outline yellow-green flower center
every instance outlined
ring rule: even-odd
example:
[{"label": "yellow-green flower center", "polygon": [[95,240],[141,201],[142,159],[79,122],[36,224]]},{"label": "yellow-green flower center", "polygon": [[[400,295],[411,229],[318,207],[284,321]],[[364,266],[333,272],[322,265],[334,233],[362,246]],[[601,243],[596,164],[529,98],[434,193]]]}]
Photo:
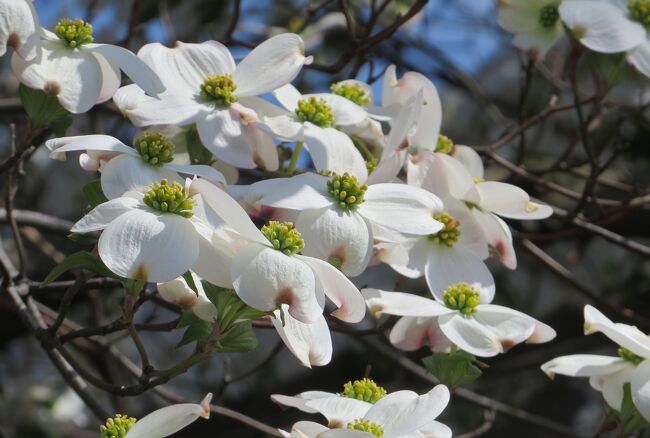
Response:
[{"label": "yellow-green flower center", "polygon": [[328,128],[332,126],[334,122],[334,116],[331,108],[327,102],[323,99],[318,99],[315,97],[310,97],[299,101],[295,110],[296,115],[301,121],[313,123],[313,124],[322,128]]},{"label": "yellow-green flower center", "polygon": [[553,4],[549,4],[544,6],[540,9],[539,16],[539,22],[543,28],[551,28],[556,24],[559,19],[559,13],[557,5]]},{"label": "yellow-green flower center", "polygon": [[165,136],[158,132],[145,132],[134,140],[134,146],[145,162],[153,166],[161,166],[172,161],[174,157],[174,153],[175,145]]},{"label": "yellow-green flower center", "polygon": [[99,427],[101,436],[103,438],[124,438],[136,421],[136,419],[121,414],[117,414],[116,416],[107,420],[104,424]]},{"label": "yellow-green flower center", "polygon": [[452,248],[457,241],[460,235],[460,222],[447,213],[444,213],[440,215],[434,215],[433,218],[443,224],[443,228],[436,234],[429,235],[429,238],[433,243]]},{"label": "yellow-green flower center", "polygon": [[304,242],[299,231],[295,228],[293,223],[289,222],[270,221],[267,225],[263,226],[261,230],[264,235],[271,243],[275,249],[282,252],[288,256],[299,253],[304,247]]},{"label": "yellow-green flower center", "polygon": [[327,190],[328,192],[340,208],[345,211],[355,210],[359,205],[363,203],[365,193],[368,188],[368,185],[360,185],[357,178],[345,172],[343,175],[333,174],[332,179],[327,182]]},{"label": "yellow-green flower center", "polygon": [[344,384],[343,392],[339,394],[341,396],[355,399],[365,401],[369,403],[375,403],[385,396],[388,392],[382,387],[377,385],[373,380],[366,378],[360,380],[350,381]]},{"label": "yellow-green flower center", "polygon": [[154,183],[145,194],[143,200],[145,204],[152,208],[165,213],[171,213],[179,215],[186,218],[192,217],[192,211],[194,204],[194,200],[189,197],[189,192],[177,182],[169,183],[167,179],[163,179],[160,183]]},{"label": "yellow-green flower center", "polygon": [[458,310],[465,315],[470,315],[474,313],[476,308],[480,303],[480,293],[474,288],[467,283],[462,283],[452,284],[442,293],[445,305],[449,308]]},{"label": "yellow-green flower center", "polygon": [[369,433],[379,438],[383,437],[384,431],[383,427],[376,423],[363,419],[355,419],[347,424],[347,429],[357,430]]},{"label": "yellow-green flower center", "polygon": [[56,36],[63,41],[65,45],[71,48],[75,48],[94,41],[92,33],[93,33],[93,28],[91,24],[80,19],[75,20],[64,18],[58,22],[54,29]]},{"label": "yellow-green flower center", "polygon": [[228,107],[237,101],[239,99],[234,94],[237,88],[237,87],[230,74],[225,74],[221,75],[211,75],[205,78],[204,82],[200,88],[200,96],[205,100],[213,102],[219,107]]},{"label": "yellow-green flower center", "polygon": [[626,348],[620,347],[618,350],[618,355],[623,359],[635,365],[637,365],[643,362],[644,358],[642,358]]},{"label": "yellow-green flower center", "polygon": [[440,153],[449,154],[453,151],[454,144],[452,140],[448,137],[443,135],[439,135],[439,136],[435,151]]},{"label": "yellow-green flower center", "polygon": [[628,0],[628,9],[632,18],[645,25],[650,27],[650,0]]},{"label": "yellow-green flower center", "polygon": [[354,83],[342,83],[340,82],[332,84],[330,88],[333,93],[340,96],[345,98],[353,102],[362,107],[368,105],[370,102],[370,98],[368,94],[364,88],[358,84]]}]

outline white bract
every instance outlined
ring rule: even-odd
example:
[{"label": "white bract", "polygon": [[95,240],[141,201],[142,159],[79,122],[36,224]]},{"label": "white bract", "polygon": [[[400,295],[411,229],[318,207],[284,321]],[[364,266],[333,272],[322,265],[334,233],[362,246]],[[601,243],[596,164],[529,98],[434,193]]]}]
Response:
[{"label": "white bract", "polygon": [[263,116],[258,124],[262,128],[267,130],[281,140],[304,142],[316,169],[320,171],[330,171],[340,173],[349,173],[363,180],[367,178],[366,164],[362,156],[348,136],[335,128],[342,128],[354,126],[366,120],[367,114],[363,109],[346,98],[333,94],[317,94],[303,95],[290,83],[274,91],[274,95],[286,111],[279,110],[274,114]]},{"label": "white bract", "polygon": [[309,63],[312,58],[305,57],[302,39],[296,34],[281,34],[269,39],[257,47],[237,66],[227,47],[216,41],[207,41],[200,44],[178,43],[172,49],[157,43],[144,45],[137,55],[158,73],[167,90],[157,98],[147,96],[136,86],[123,87],[115,96],[115,103],[136,126],[143,126],[167,124],[184,125],[196,124],[201,141],[216,157],[236,167],[253,168],[259,165],[269,170],[275,170],[279,167],[274,138],[251,123],[258,119],[257,111],[280,111],[271,104],[255,97],[273,91],[294,79],[305,63]]},{"label": "white bract", "polygon": [[212,323],[216,320],[218,313],[216,307],[208,298],[203,287],[200,277],[192,272],[191,274],[197,289],[196,292],[191,288],[183,277],[179,277],[167,282],[157,284],[157,289],[159,293],[165,300],[176,303],[184,310],[191,310],[196,316],[205,321]]},{"label": "white bract", "polygon": [[630,383],[631,394],[633,403],[646,420],[650,421],[650,359],[650,338],[634,326],[618,323],[614,323],[592,306],[588,305],[584,309],[584,328],[586,336],[596,332],[601,332],[611,340],[620,346],[617,357],[586,354],[580,354],[558,357],[542,365],[541,369],[552,378],[557,374],[575,377],[589,377],[589,382],[594,389],[601,392],[609,406],[620,412],[624,397],[624,384]]},{"label": "white bract", "polygon": [[[318,322],[322,316],[325,294],[338,308],[333,315],[347,322],[359,322],[366,312],[363,299],[356,287],[339,271],[328,263],[318,259],[298,254],[305,246],[300,234],[291,223],[270,222],[260,231],[236,201],[210,183],[199,179],[193,183],[192,190],[201,195],[205,202],[235,231],[234,238],[240,241],[233,259],[225,262],[231,262],[230,273],[233,287],[241,299],[251,307],[265,311],[272,311],[286,303],[288,313],[300,322],[311,324]],[[208,262],[215,264],[225,264],[221,259],[213,259]]]},{"label": "white bract", "polygon": [[627,58],[630,63],[646,76],[650,77],[650,34],[647,29],[650,24],[650,5],[647,0],[632,0],[628,1],[610,0],[572,0],[563,2],[559,8],[560,15],[566,26],[572,30],[576,38],[585,46],[594,51],[604,53],[612,53],[627,52]]},{"label": "white bract", "polygon": [[509,32],[514,33],[513,44],[520,49],[528,52],[535,57],[543,58],[548,51],[563,35],[564,31],[558,9],[563,0],[499,0],[498,21],[500,26]]},{"label": "white bract", "polygon": [[310,412],[327,412],[336,416],[338,423],[331,428],[312,422],[298,422],[292,427],[291,437],[310,438],[352,438],[356,437],[409,438],[426,437],[447,438],[451,436],[450,428],[434,420],[447,406],[450,396],[448,388],[439,384],[423,396],[411,391],[399,391],[388,394],[372,404],[344,397],[329,397],[323,394],[313,394],[317,397],[305,402],[301,409]]},{"label": "white bract", "polygon": [[282,304],[279,309],[275,310],[272,322],[279,336],[293,355],[306,367],[327,365],[330,361],[332,356],[332,342],[328,324],[322,314],[313,322],[308,324],[300,321],[289,314],[287,304]]},{"label": "white bract", "polygon": [[210,413],[210,402],[212,398],[212,394],[207,394],[200,404],[185,403],[167,406],[152,412],[141,419],[136,421],[135,419],[122,415],[118,415],[113,418],[108,419],[106,423],[100,427],[100,431],[102,438],[163,438],[172,435],[192,423],[199,418],[209,419]]},{"label": "white bract", "polygon": [[379,114],[375,114],[373,91],[371,86],[361,81],[354,79],[349,79],[332,84],[330,89],[333,93],[349,100],[365,110],[367,114],[364,120],[355,125],[341,126],[341,129],[348,134],[357,136],[363,141],[367,141],[373,144],[383,145],[384,139],[384,135],[380,121],[390,120],[390,118]]},{"label": "white bract", "polygon": [[329,178],[309,173],[290,178],[266,180],[253,184],[249,189],[258,196],[255,206],[263,206],[279,209],[294,210],[297,214],[294,222],[306,243],[303,254],[330,262],[349,276],[357,276],[365,270],[371,257],[375,230],[379,227],[413,235],[427,235],[439,232],[443,224],[433,219],[434,213],[442,208],[442,204],[436,196],[424,190],[403,184],[388,183],[369,185],[363,185],[357,178],[347,174],[333,176]]},{"label": "white bract", "polygon": [[453,284],[434,300],[403,292],[388,292],[377,289],[363,289],[362,293],[371,312],[376,315],[386,314],[402,316],[390,332],[390,340],[393,345],[406,350],[415,350],[427,344],[435,351],[447,351],[450,342],[468,353],[482,357],[490,357],[505,352],[519,343],[545,343],[555,338],[555,331],[550,327],[525,314],[503,306],[489,304],[493,298],[493,292],[465,283]]},{"label": "white bract", "polygon": [[33,59],[37,54],[40,49],[40,27],[38,15],[36,13],[32,0],[0,0],[0,56],[4,55],[8,47],[12,47],[21,56],[26,59]]},{"label": "white bract", "polygon": [[102,190],[109,199],[120,197],[128,191],[134,191],[164,179],[173,182],[184,183],[185,179],[179,176],[179,172],[188,175],[203,177],[213,182],[225,185],[225,179],[221,172],[210,166],[181,164],[174,163],[174,144],[162,134],[154,132],[145,132],[133,140],[134,147],[130,147],[113,137],[106,135],[93,135],[57,138],[46,142],[51,158],[65,160],[67,152],[86,150],[79,158],[82,169],[93,171],[101,170],[101,182]]},{"label": "white bract", "polygon": [[27,61],[14,53],[12,60],[12,69],[22,83],[31,88],[41,90],[48,94],[56,97],[64,108],[72,113],[84,113],[96,104],[109,100],[119,88],[121,81],[121,71],[125,72],[135,83],[152,96],[164,91],[165,87],[154,71],[129,50],[114,45],[93,43],[92,26],[88,23],[78,20],[63,19],[56,26],[55,33],[42,29],[41,53],[36,58]]}]

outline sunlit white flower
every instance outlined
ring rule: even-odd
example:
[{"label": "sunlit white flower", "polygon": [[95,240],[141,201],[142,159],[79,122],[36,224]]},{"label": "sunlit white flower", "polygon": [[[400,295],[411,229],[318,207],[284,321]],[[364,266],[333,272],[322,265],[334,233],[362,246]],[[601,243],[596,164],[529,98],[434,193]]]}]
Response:
[{"label": "sunlit white flower", "polygon": [[627,58],[630,63],[646,76],[650,77],[650,33],[646,30],[650,22],[650,8],[646,0],[632,0],[628,1],[610,0],[597,1],[591,0],[572,0],[563,2],[559,8],[560,15],[566,26],[572,30],[576,38],[586,47],[597,52],[608,53],[627,52]]},{"label": "sunlit white flower", "polygon": [[35,57],[40,47],[40,28],[38,16],[33,5],[32,0],[0,0],[0,56],[5,55],[7,47],[13,47],[24,59],[31,59]]},{"label": "sunlit white flower", "polygon": [[259,165],[269,170],[276,170],[278,166],[277,152],[272,136],[256,127],[252,122],[258,119],[257,110],[278,111],[269,103],[255,97],[285,85],[296,77],[303,65],[312,59],[305,57],[302,39],[296,34],[281,34],[267,40],[256,48],[237,65],[227,47],[215,41],[207,41],[200,44],[178,43],[172,49],[157,43],[146,44],[137,55],[158,73],[168,90],[157,98],[146,96],[142,90],[134,86],[123,87],[116,95],[115,102],[125,115],[137,126],[159,125],[164,124],[187,125],[196,124],[201,141],[216,157],[234,166],[244,168],[254,168]]},{"label": "sunlit white flower", "polygon": [[102,170],[101,181],[102,190],[109,199],[120,197],[128,191],[134,191],[164,179],[182,184],[185,180],[178,173],[203,177],[215,183],[225,184],[225,177],[212,166],[179,164],[173,162],[175,145],[162,134],[155,132],[145,132],[133,140],[134,147],[130,147],[113,137],[106,135],[93,135],[57,138],[46,142],[51,158],[64,160],[67,152],[83,150],[87,152],[80,156],[81,167],[90,171]]},{"label": "sunlit white flower", "polygon": [[371,86],[361,81],[354,79],[349,79],[332,84],[330,88],[333,93],[349,100],[365,110],[367,114],[365,120],[355,125],[341,126],[341,129],[347,134],[356,136],[363,141],[375,145],[383,146],[384,142],[384,135],[380,121],[390,121],[390,117],[383,116],[379,114],[375,114],[373,110],[375,110],[373,92]]},{"label": "sunlit white flower", "polygon": [[384,396],[373,404],[350,398],[334,396],[330,397],[322,393],[312,393],[315,397],[298,407],[302,410],[314,413],[319,412],[332,417],[337,422],[330,421],[330,428],[313,422],[297,422],[292,429],[291,437],[310,438],[351,438],[358,437],[409,438],[424,437],[447,438],[451,436],[451,430],[441,423],[434,421],[447,406],[450,396],[448,388],[439,384],[423,396],[411,391],[397,391]]},{"label": "sunlit white flower", "polygon": [[367,175],[366,163],[348,135],[334,128],[354,126],[366,120],[367,114],[362,108],[345,98],[334,94],[319,94],[303,95],[290,83],[274,91],[274,95],[286,110],[262,117],[259,126],[267,130],[281,140],[303,142],[309,152],[316,169],[320,171],[330,171],[340,173],[349,173],[365,181]]},{"label": "sunlit white flower", "polygon": [[[245,212],[234,199],[205,180],[197,179],[192,185],[192,191],[201,195],[203,200],[237,233],[235,237],[241,241],[235,253],[230,270],[233,287],[241,299],[250,306],[259,310],[274,311],[284,304],[288,305],[288,313],[298,321],[309,324],[315,323],[321,318],[324,305],[324,294],[339,308],[332,315],[348,322],[359,322],[366,312],[363,299],[356,287],[338,270],[328,263],[318,259],[298,254],[304,247],[304,242],[300,234],[291,223],[270,222],[260,230],[256,227]],[[222,261],[216,258],[208,262],[218,265]]]},{"label": "sunlit white flower", "polygon": [[165,87],[153,70],[127,49],[114,45],[93,43],[92,26],[81,20],[62,19],[57,25],[54,33],[42,28],[42,50],[36,58],[27,61],[15,54],[12,58],[12,68],[22,83],[31,88],[42,90],[48,94],[56,97],[64,108],[73,113],[84,113],[96,104],[109,100],[119,88],[121,81],[121,71],[125,72],[134,82],[149,94],[154,95],[164,91]]},{"label": "sunlit white flower", "polygon": [[265,180],[252,185],[251,190],[259,195],[255,204],[273,208],[296,210],[295,224],[306,243],[303,254],[331,262],[349,276],[360,275],[367,266],[371,256],[374,239],[373,229],[380,227],[412,235],[427,235],[439,232],[443,224],[433,219],[433,213],[442,209],[442,204],[436,196],[424,190],[403,184],[386,183],[363,186],[357,178],[347,174],[341,175],[336,174],[329,178],[311,172],[290,178]]},{"label": "sunlit white flower", "polygon": [[185,403],[167,406],[152,412],[139,420],[122,415],[118,415],[107,420],[105,424],[100,426],[100,431],[102,438],[163,438],[173,434],[184,428],[199,418],[209,419],[210,413],[210,402],[213,394],[208,394],[200,404]]},{"label": "sunlit white flower", "polygon": [[408,293],[383,291],[378,289],[363,289],[362,291],[371,312],[376,315],[386,314],[403,316],[393,328],[390,335],[391,343],[404,350],[415,350],[427,344],[435,351],[446,351],[449,347],[448,341],[474,356],[490,357],[506,351],[515,345],[525,341],[529,343],[545,343],[555,338],[555,331],[550,327],[525,314],[506,307],[489,304],[493,300],[494,293],[488,289],[465,283],[458,283],[450,286],[433,300]]},{"label": "sunlit white flower", "polygon": [[293,355],[306,367],[327,365],[330,362],[332,354],[332,342],[329,327],[325,319],[321,314],[314,322],[308,324],[300,321],[292,317],[289,313],[287,304],[282,304],[280,308],[274,311],[274,316],[271,320],[280,337]]},{"label": "sunlit white flower", "polygon": [[564,31],[558,9],[563,0],[499,0],[498,21],[501,27],[514,34],[513,43],[516,47],[528,52],[535,57],[543,58],[547,52],[563,35]]},{"label": "sunlit white flower", "polygon": [[601,392],[609,406],[617,411],[621,410],[624,397],[624,384],[630,383],[632,400],[634,404],[646,420],[650,421],[650,359],[650,338],[634,326],[618,323],[614,323],[592,306],[588,305],[584,309],[584,330],[587,335],[597,332],[601,332],[620,346],[617,357],[585,354],[581,354],[558,357],[542,365],[541,369],[552,378],[557,374],[578,377],[590,377],[589,382],[594,389]]}]

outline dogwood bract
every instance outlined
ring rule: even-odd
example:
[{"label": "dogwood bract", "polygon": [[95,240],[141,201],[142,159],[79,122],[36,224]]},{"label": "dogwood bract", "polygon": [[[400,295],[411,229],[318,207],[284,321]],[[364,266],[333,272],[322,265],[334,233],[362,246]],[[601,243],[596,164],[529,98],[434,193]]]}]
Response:
[{"label": "dogwood bract", "polygon": [[498,5],[498,22],[501,27],[514,34],[513,43],[516,47],[528,52],[535,57],[543,58],[551,47],[565,34],[560,18],[558,8],[563,0],[501,0]]},{"label": "dogwood bract", "polygon": [[402,316],[391,332],[390,339],[391,343],[403,349],[415,350],[428,343],[434,351],[444,351],[448,346],[447,341],[439,336],[440,333],[460,349],[477,356],[490,357],[506,351],[515,345],[525,341],[529,343],[545,343],[555,338],[555,332],[551,327],[515,310],[502,306],[489,304],[493,298],[493,291],[465,283],[450,285],[440,296],[436,295],[434,300],[403,292],[388,292],[377,289],[363,289],[362,293],[371,312],[376,315],[386,314]]},{"label": "dogwood bract", "polygon": [[558,357],[542,365],[541,369],[552,378],[557,374],[575,377],[589,377],[589,382],[594,389],[601,392],[609,406],[617,411],[621,410],[624,397],[624,384],[630,383],[631,394],[633,403],[646,420],[650,421],[650,359],[650,338],[634,326],[618,323],[614,323],[594,307],[587,305],[584,309],[584,330],[586,335],[597,332],[601,332],[620,346],[617,357],[586,354],[581,354]]},{"label": "dogwood bract", "polygon": [[0,56],[4,55],[8,46],[14,48],[20,56],[26,59],[33,59],[37,54],[40,49],[40,28],[39,19],[34,7],[32,0],[0,0]]},{"label": "dogwood bract", "polygon": [[92,26],[82,20],[61,19],[55,28],[55,33],[42,28],[41,54],[28,61],[16,54],[12,55],[12,69],[21,82],[28,87],[40,90],[57,98],[63,107],[71,113],[84,113],[96,104],[109,100],[119,88],[121,81],[121,71],[125,72],[136,84],[152,96],[164,91],[165,87],[153,70],[127,49],[114,45],[93,43]]},{"label": "dogwood bract", "polygon": [[219,171],[210,166],[177,164],[173,162],[175,145],[165,136],[157,132],[144,132],[133,140],[134,147],[129,147],[117,139],[107,135],[94,135],[58,138],[46,142],[51,158],[64,160],[67,152],[84,150],[87,152],[80,156],[81,168],[92,171],[101,170],[101,185],[103,193],[110,199],[121,196],[128,191],[134,191],[164,179],[173,182],[184,183],[185,179],[176,173],[203,177],[215,183],[225,184],[225,178]]},{"label": "dogwood bract", "polygon": [[167,90],[157,98],[147,96],[136,86],[123,87],[116,95],[115,102],[136,126],[159,125],[163,124],[186,125],[196,124],[201,141],[216,157],[236,167],[253,168],[259,165],[269,170],[276,170],[278,166],[277,151],[272,137],[252,124],[258,117],[255,109],[260,107],[267,109],[273,105],[255,97],[273,91],[294,79],[305,63],[309,63],[311,59],[304,56],[303,40],[296,34],[281,34],[267,40],[253,50],[237,66],[227,47],[216,41],[208,41],[198,44],[177,42],[175,47],[168,48],[158,43],[144,45],[138,55],[145,63],[158,72]]}]

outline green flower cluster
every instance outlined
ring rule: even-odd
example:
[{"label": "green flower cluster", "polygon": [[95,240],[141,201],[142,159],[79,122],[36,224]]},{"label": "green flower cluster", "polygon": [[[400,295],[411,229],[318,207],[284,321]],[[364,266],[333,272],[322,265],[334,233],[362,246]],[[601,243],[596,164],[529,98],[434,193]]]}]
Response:
[{"label": "green flower cluster", "polygon": [[136,421],[136,419],[134,418],[119,414],[116,415],[116,416],[107,420],[104,424],[100,426],[100,433],[102,438],[124,438]]},{"label": "green flower cluster", "polygon": [[271,243],[275,249],[282,252],[288,256],[299,253],[304,247],[304,241],[299,232],[295,227],[293,223],[289,222],[270,221],[267,225],[263,226],[261,230],[264,235]]},{"label": "green flower cluster", "polygon": [[63,41],[65,45],[71,48],[75,48],[94,41],[93,36],[93,28],[91,24],[80,19],[74,20],[65,18],[60,20],[54,28],[54,32],[58,38],[59,38]]},{"label": "green flower cluster", "polygon": [[143,201],[147,206],[165,213],[173,213],[189,219],[193,215],[192,211],[194,204],[194,200],[190,199],[188,191],[177,182],[169,183],[167,179],[163,179],[160,183],[156,183],[151,186],[149,191],[145,193]]},{"label": "green flower cluster", "polygon": [[330,88],[333,93],[349,100],[362,107],[368,105],[370,102],[370,98],[367,93],[365,89],[358,84],[354,83],[342,83],[338,83],[332,84]]},{"label": "green flower cluster", "polygon": [[340,208],[345,211],[355,210],[358,206],[364,202],[364,195],[369,186],[365,185],[360,185],[357,178],[345,172],[343,175],[333,174],[332,179],[327,182],[327,190],[328,192]]},{"label": "green flower cluster", "polygon": [[440,215],[433,215],[434,219],[444,224],[442,229],[437,233],[429,236],[430,240],[437,244],[446,246],[450,248],[456,243],[460,235],[460,229],[459,231],[460,222],[447,213],[444,213]]},{"label": "green flower cluster", "polygon": [[200,96],[205,100],[214,102],[218,107],[227,108],[239,99],[234,94],[237,88],[237,87],[230,74],[225,74],[223,75],[211,75],[205,78],[204,82],[200,87]]},{"label": "green flower cluster", "polygon": [[347,424],[347,429],[357,430],[369,433],[376,437],[381,438],[384,433],[384,429],[379,425],[375,423],[365,419],[355,419]]},{"label": "green flower cluster", "polygon": [[331,108],[327,102],[323,99],[318,99],[315,97],[310,97],[299,101],[295,110],[296,115],[301,121],[313,123],[313,124],[322,128],[328,128],[332,126],[334,122],[334,116]]},{"label": "green flower cluster", "polygon": [[167,137],[160,133],[156,132],[145,132],[134,140],[134,146],[145,162],[153,166],[161,166],[172,161],[174,157],[174,152],[175,146]]},{"label": "green flower cluster", "polygon": [[478,291],[467,283],[462,283],[452,284],[442,293],[445,305],[449,308],[458,310],[465,315],[470,315],[474,313],[476,308],[480,303],[480,295]]},{"label": "green flower cluster", "polygon": [[340,393],[341,396],[369,402],[374,404],[386,395],[387,391],[382,387],[377,385],[373,380],[366,378],[360,380],[350,381],[344,384],[344,388],[342,393]]}]

